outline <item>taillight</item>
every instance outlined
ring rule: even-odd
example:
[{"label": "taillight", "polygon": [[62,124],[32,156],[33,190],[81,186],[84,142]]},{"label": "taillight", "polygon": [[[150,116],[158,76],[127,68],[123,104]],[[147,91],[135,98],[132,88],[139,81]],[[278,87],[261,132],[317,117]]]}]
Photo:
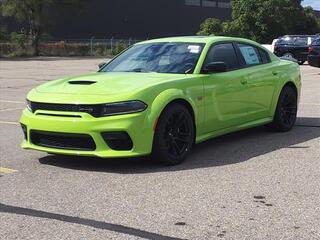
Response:
[{"label": "taillight", "polygon": [[309,47],[309,53],[310,53],[315,50],[314,49],[313,47]]}]

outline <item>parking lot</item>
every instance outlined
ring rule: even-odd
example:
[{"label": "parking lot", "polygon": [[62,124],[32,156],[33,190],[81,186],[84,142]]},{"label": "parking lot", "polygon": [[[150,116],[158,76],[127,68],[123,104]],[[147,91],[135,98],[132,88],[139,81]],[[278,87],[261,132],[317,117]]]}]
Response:
[{"label": "parking lot", "polygon": [[231,134],[208,141],[197,146],[191,156],[184,164],[173,167],[163,167],[152,164],[147,158],[129,159],[99,159],[55,156],[33,151],[22,150],[19,146],[22,138],[19,119],[27,93],[31,88],[48,80],[96,70],[103,59],[91,58],[85,59],[38,58],[19,60],[0,60],[0,225],[0,239],[237,239],[320,239],[320,69],[310,67],[306,65],[301,67],[303,86],[297,125],[290,133],[277,133],[262,127]]}]

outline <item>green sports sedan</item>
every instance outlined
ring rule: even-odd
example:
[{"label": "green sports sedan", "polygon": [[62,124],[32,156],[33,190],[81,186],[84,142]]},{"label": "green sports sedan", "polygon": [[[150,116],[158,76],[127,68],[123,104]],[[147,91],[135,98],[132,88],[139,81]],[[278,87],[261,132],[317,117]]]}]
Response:
[{"label": "green sports sedan", "polygon": [[99,72],[47,82],[30,91],[27,97],[27,107],[22,114],[21,123],[24,133],[23,148],[37,150],[55,154],[90,156],[106,158],[131,157],[151,155],[151,159],[166,165],[178,164],[184,161],[195,144],[220,135],[269,123],[277,131],[289,131],[295,124],[301,86],[301,77],[298,64],[280,59],[257,43],[246,39],[226,37],[173,37],[141,42],[131,47],[100,68]]}]

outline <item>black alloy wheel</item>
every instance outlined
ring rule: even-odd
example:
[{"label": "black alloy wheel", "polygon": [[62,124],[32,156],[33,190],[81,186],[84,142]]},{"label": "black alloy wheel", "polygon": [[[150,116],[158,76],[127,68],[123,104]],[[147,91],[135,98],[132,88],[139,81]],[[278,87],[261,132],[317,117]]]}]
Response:
[{"label": "black alloy wheel", "polygon": [[279,131],[288,131],[292,129],[296,121],[297,115],[297,96],[296,92],[293,88],[289,86],[285,86],[280,95],[275,115],[273,123],[274,128]]},{"label": "black alloy wheel", "polygon": [[194,143],[195,134],[193,118],[187,109],[182,105],[177,103],[173,103],[168,106],[161,115],[158,122],[155,132],[153,147],[152,158],[156,160],[160,163],[166,165],[175,165],[180,163],[184,161],[191,150]]}]

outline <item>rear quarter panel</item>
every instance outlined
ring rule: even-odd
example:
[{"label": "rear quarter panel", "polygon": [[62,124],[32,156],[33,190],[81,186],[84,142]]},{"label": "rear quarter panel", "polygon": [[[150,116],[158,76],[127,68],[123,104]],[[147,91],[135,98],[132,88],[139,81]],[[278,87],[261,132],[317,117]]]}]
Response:
[{"label": "rear quarter panel", "polygon": [[272,115],[274,115],[278,101],[281,92],[283,88],[286,84],[293,84],[295,87],[297,91],[298,97],[298,102],[300,101],[301,89],[302,86],[301,81],[301,75],[300,68],[298,64],[291,61],[283,60],[277,60],[277,61],[274,66],[274,70],[278,72],[279,73],[278,78],[278,83],[274,94],[272,106],[271,111],[272,111]]}]

